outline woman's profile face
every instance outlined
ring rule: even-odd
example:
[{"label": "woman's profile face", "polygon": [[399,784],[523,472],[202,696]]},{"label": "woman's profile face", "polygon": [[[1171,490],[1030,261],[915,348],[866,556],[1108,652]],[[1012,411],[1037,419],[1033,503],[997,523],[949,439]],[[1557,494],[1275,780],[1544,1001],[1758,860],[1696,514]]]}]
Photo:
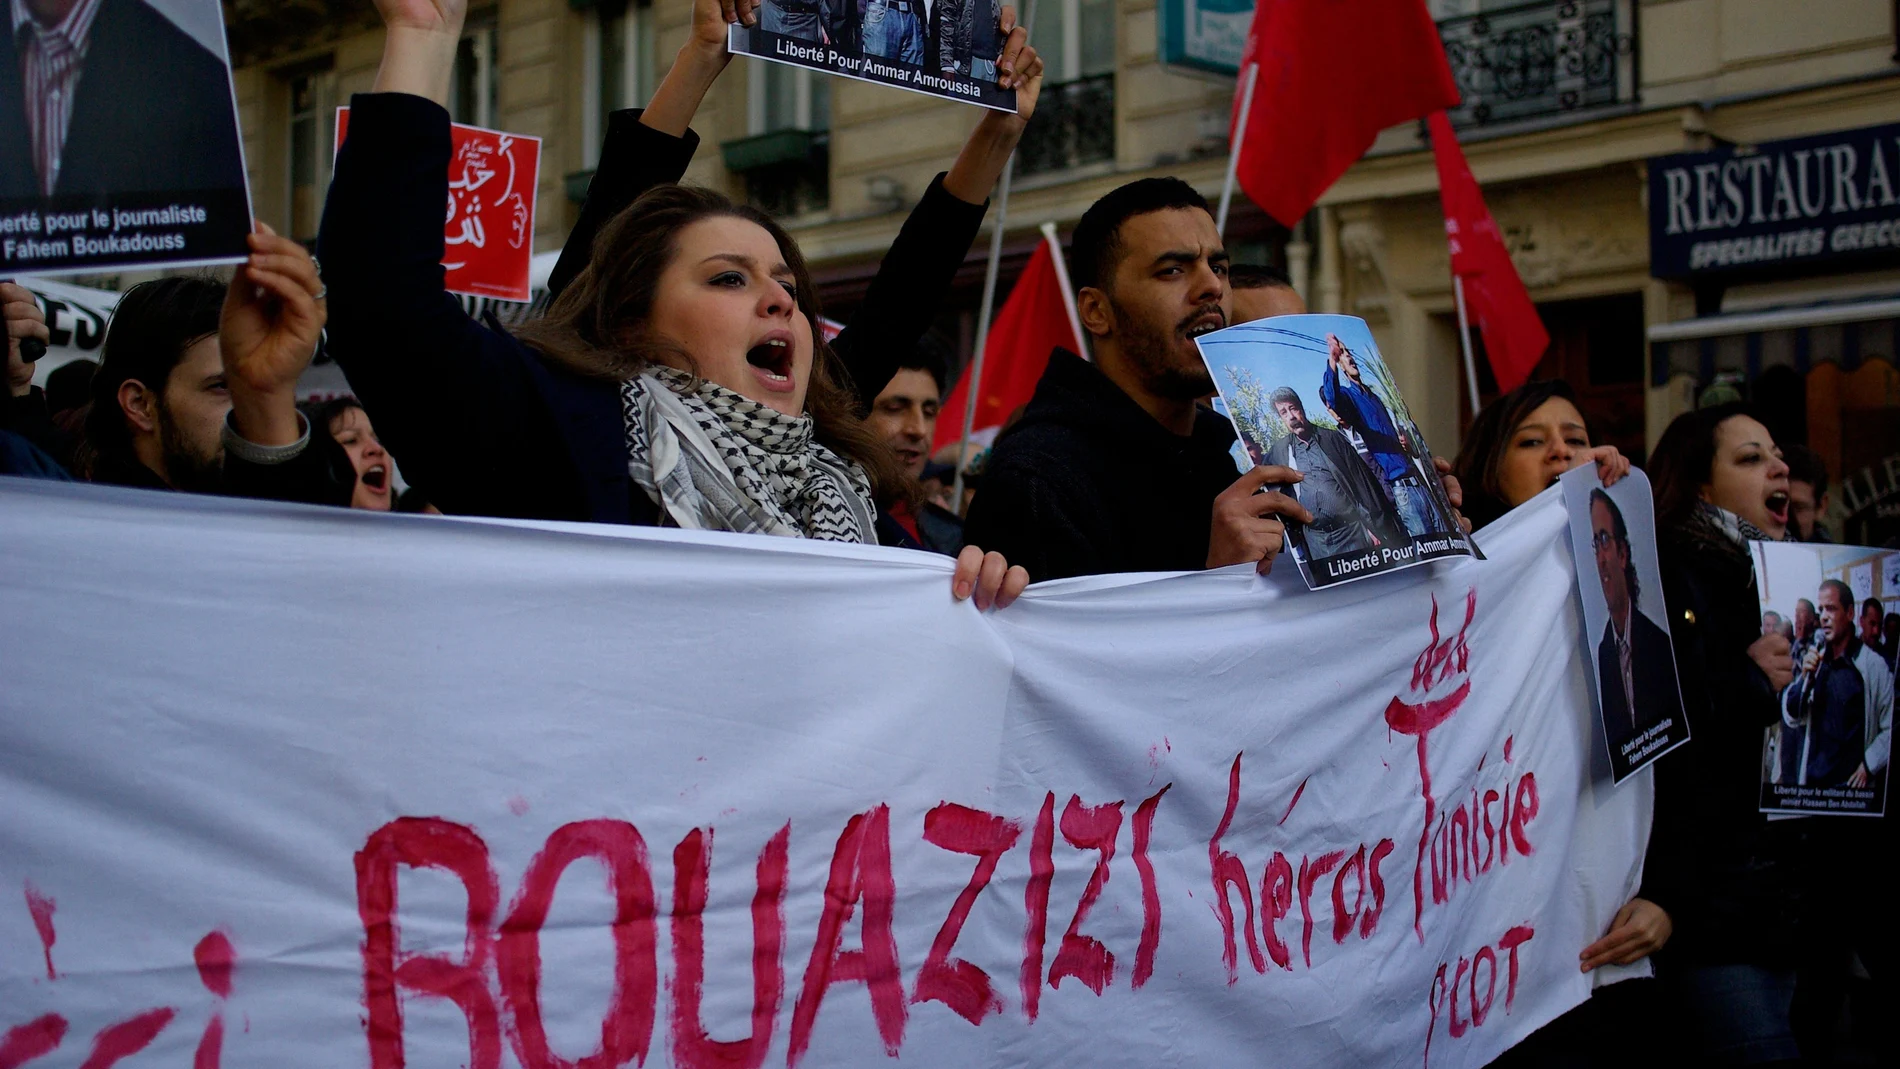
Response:
[{"label": "woman's profile face", "polygon": [[658,284],[648,325],[656,335],[678,346],[693,358],[701,377],[787,415],[801,415],[810,379],[814,342],[810,320],[797,305],[794,277],[771,233],[753,222],[730,216],[713,216],[687,225],[676,237],[673,257]]},{"label": "woman's profile face", "polygon": [[1571,401],[1554,396],[1529,413],[1512,431],[1499,461],[1499,485],[1506,502],[1513,508],[1526,502],[1549,486],[1562,474],[1589,461],[1591,445],[1582,415]]},{"label": "woman's profile face", "polygon": [[393,507],[390,458],[378,440],[366,412],[360,408],[350,406],[331,419],[329,429],[333,437],[348,455],[356,471],[357,479],[350,506],[357,509],[388,511]]},{"label": "woman's profile face", "polygon": [[1787,527],[1789,503],[1787,483],[1788,468],[1766,427],[1751,417],[1738,415],[1726,419],[1716,427],[1714,456],[1709,482],[1702,487],[1703,499],[1752,523],[1775,540],[1784,537]]}]

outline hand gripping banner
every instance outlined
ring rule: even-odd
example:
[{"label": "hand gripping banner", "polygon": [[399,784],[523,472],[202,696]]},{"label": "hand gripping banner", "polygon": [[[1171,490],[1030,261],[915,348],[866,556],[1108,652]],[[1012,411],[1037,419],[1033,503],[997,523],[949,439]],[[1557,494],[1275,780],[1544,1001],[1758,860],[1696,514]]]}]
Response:
[{"label": "hand gripping banner", "polygon": [[1588,782],[1589,694],[1562,503],[1548,494],[1485,533],[1491,561],[1444,562],[1319,593],[1242,570],[1052,582],[991,616],[950,600],[947,558],[795,540],[385,515],[0,479],[0,620],[0,1064],[529,1067],[1228,1065],[1480,1066],[1590,993],[1577,956],[1635,891],[1650,814],[1648,772],[1614,790]]}]

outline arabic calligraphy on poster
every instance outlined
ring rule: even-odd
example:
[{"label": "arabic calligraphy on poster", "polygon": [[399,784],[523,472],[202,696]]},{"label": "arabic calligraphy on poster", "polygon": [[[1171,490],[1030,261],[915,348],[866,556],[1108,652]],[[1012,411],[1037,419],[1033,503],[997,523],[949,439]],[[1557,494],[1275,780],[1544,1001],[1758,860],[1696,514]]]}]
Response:
[{"label": "arabic calligraphy on poster", "polygon": [[[530,301],[530,269],[541,144],[540,138],[451,123],[452,154],[450,159],[444,225],[446,289],[455,294],[524,302]],[[339,151],[347,134],[349,108],[338,108],[336,144]]]}]

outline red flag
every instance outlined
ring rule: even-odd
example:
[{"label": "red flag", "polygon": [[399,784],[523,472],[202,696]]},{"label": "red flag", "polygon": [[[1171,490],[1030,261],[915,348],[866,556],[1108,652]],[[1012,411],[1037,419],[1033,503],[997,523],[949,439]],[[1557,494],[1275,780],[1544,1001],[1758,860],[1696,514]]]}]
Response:
[{"label": "red flag", "polygon": [[[1258,0],[1241,63],[1241,79],[1231,122],[1233,142],[1239,144],[1238,183],[1250,199],[1269,215],[1290,228],[1305,214],[1332,183],[1366,152],[1381,129],[1456,105],[1459,97],[1437,30],[1422,0]],[[1244,137],[1238,129],[1249,65],[1257,63],[1258,73]]]},{"label": "red flag", "polygon": [[1487,207],[1445,114],[1437,111],[1428,120],[1438,173],[1453,276],[1462,279],[1469,318],[1480,330],[1485,350],[1500,392],[1509,392],[1525,382],[1550,344],[1550,338],[1509,255],[1501,233]]},{"label": "red flag", "polygon": [[[1067,283],[1052,232],[1038,246],[993,323],[986,339],[982,382],[973,427],[975,433],[996,432],[1015,410],[1029,401],[1046,368],[1051,351],[1058,346],[1078,353],[1083,351],[1069,312]],[[932,452],[961,440],[970,379],[967,373],[959,381],[944,404],[931,447]]]}]

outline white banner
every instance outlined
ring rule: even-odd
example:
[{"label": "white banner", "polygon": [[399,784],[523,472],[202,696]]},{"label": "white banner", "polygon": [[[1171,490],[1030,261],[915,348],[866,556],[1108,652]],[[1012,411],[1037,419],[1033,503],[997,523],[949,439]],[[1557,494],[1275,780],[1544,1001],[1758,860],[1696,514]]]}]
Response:
[{"label": "white banner", "polygon": [[868,547],[572,525],[445,520],[0,479],[0,1064],[99,1064],[144,1049],[138,1064],[316,1066],[937,1066],[1154,1065],[1479,1066],[1589,994],[1577,957],[1636,888],[1651,805],[1647,772],[1614,791],[1587,783],[1591,709],[1564,511],[1553,490],[1485,533],[1489,561],[1443,562],[1319,593],[1244,570],[1051,582],[988,617],[949,599],[947,559]]}]

